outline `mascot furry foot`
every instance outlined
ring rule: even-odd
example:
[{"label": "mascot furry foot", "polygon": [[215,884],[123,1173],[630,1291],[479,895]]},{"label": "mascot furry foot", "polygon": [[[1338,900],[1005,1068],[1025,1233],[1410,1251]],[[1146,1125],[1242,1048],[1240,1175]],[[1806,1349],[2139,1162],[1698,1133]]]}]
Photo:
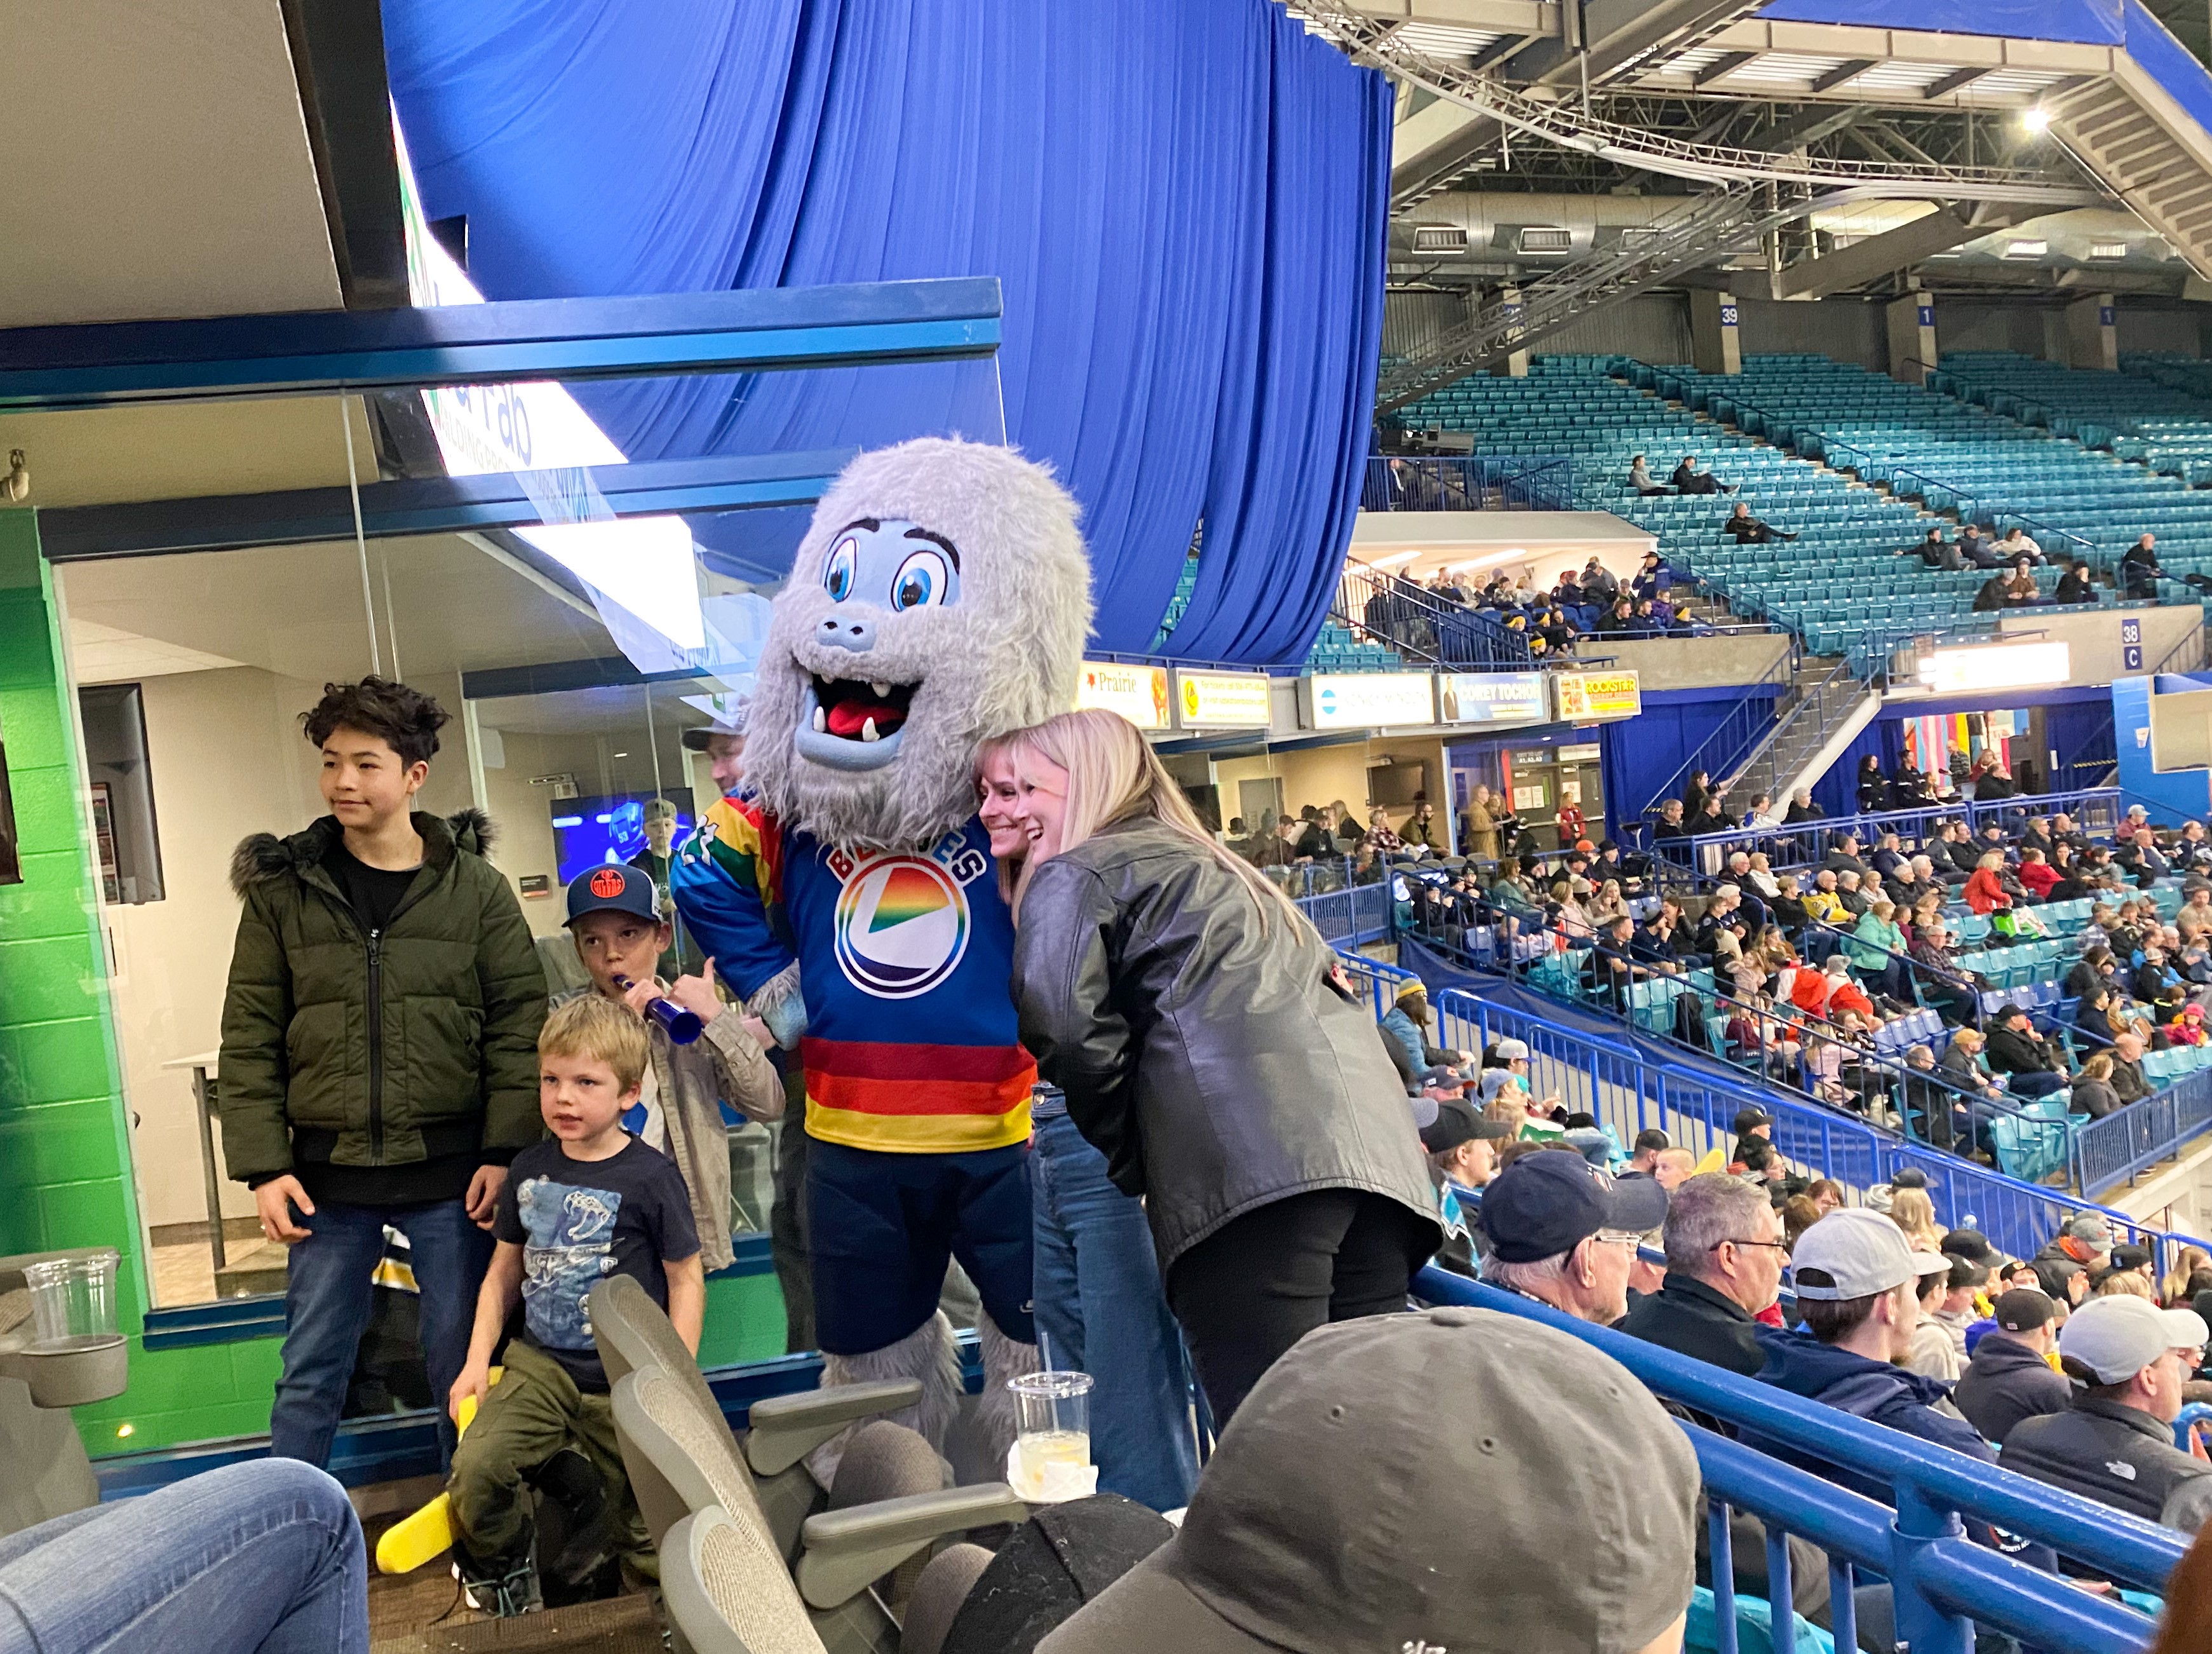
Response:
[{"label": "mascot furry foot", "polygon": [[[940,1311],[906,1339],[856,1357],[825,1354],[822,1386],[908,1378],[921,1380],[925,1391],[919,1405],[884,1416],[919,1432],[942,1455],[965,1388],[952,1327]],[[976,1322],[984,1365],[984,1384],[977,1402],[977,1424],[994,1464],[1003,1463],[1018,1433],[1018,1414],[1007,1387],[1010,1379],[1039,1370],[1038,1347],[1008,1337],[984,1314]],[[805,1456],[807,1469],[824,1489],[832,1487],[853,1427]]]},{"label": "mascot furry foot", "polygon": [[[822,1386],[911,1378],[923,1383],[922,1400],[915,1407],[884,1415],[889,1420],[916,1430],[942,1455],[947,1432],[956,1416],[965,1386],[951,1323],[939,1311],[907,1337],[873,1351],[849,1357],[824,1353]],[[848,1427],[805,1456],[805,1462],[811,1475],[824,1489],[833,1487],[837,1469],[855,1426]]]},{"label": "mascot furry foot", "polygon": [[1037,1345],[1018,1341],[1000,1331],[986,1313],[978,1318],[977,1325],[984,1365],[984,1385],[978,1401],[977,1418],[995,1464],[1004,1463],[1018,1432],[1018,1410],[1006,1386],[1011,1378],[1038,1371],[1042,1364]]}]

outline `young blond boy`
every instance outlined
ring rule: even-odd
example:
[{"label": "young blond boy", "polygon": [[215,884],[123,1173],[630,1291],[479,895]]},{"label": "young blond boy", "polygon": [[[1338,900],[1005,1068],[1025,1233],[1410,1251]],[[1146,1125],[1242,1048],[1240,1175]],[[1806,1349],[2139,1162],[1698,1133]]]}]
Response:
[{"label": "young blond boy", "polygon": [[[693,1219],[708,1273],[732,1263],[730,1150],[723,1103],[756,1121],[775,1122],[786,1109],[782,1080],[763,1053],[769,1031],[723,1001],[715,989],[713,959],[706,960],[700,972],[665,984],[654,974],[673,941],[653,879],[635,867],[609,865],[588,869],[568,885],[567,924],[592,985],[555,1000],[556,1007],[590,994],[627,1006],[645,1029],[648,1055],[639,1098],[626,1111],[624,1127],[676,1163],[690,1191]],[[646,1009],[658,997],[697,1016],[702,1027],[696,1040],[678,1044]]]},{"label": "young blond boy", "polygon": [[[696,1354],[704,1316],[704,1269],[685,1181],[673,1162],[623,1130],[623,1112],[637,1102],[648,1055],[645,1024],[625,1006],[594,994],[566,1003],[550,1015],[539,1039],[540,1111],[551,1138],[516,1154],[494,1221],[496,1249],[480,1292],[466,1361],[447,1398],[454,1417],[470,1396],[480,1409],[454,1455],[449,1485],[459,1567],[479,1606],[501,1615],[522,1612],[538,1600],[525,1481],[546,1488],[568,1507],[573,1530],[568,1546],[541,1571],[575,1585],[602,1571],[614,1555],[645,1551],[646,1539],[629,1494],[612,1420],[607,1378],[592,1340],[586,1296],[595,1283],[616,1273],[637,1278]],[[491,1360],[518,1302],[525,1308],[524,1327],[507,1344],[501,1382],[489,1385]]]}]

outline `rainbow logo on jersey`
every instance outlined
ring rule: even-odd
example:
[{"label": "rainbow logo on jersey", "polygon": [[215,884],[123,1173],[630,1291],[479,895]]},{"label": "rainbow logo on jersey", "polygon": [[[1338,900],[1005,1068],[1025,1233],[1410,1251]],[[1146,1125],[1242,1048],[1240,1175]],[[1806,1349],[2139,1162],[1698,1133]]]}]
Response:
[{"label": "rainbow logo on jersey", "polygon": [[951,976],[965,952],[971,918],[964,892],[951,873],[932,860],[912,856],[889,856],[861,862],[846,879],[836,909],[834,931],[836,957],[846,977],[860,990],[883,999],[908,999],[925,994]]}]

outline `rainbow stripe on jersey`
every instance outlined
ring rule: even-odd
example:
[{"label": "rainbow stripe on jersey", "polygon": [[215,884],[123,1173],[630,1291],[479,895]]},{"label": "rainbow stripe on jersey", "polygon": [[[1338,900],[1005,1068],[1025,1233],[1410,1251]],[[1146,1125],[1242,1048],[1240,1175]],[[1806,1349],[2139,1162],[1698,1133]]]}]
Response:
[{"label": "rainbow stripe on jersey", "polygon": [[747,997],[797,959],[809,1025],[800,1045],[811,1135],[851,1146],[896,1152],[939,1153],[995,1149],[1027,1140],[1035,1062],[1020,1045],[1009,987],[1013,933],[981,824],[972,819],[926,852],[848,850],[786,829],[749,800],[726,799],[709,808],[676,863],[672,883],[683,915],[723,977]]}]

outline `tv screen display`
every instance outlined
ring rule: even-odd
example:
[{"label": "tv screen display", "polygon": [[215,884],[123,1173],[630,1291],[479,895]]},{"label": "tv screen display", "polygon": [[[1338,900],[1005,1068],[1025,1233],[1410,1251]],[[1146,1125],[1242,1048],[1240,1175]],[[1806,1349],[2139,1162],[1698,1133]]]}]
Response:
[{"label": "tv screen display", "polygon": [[1425,764],[1419,762],[1399,762],[1367,769],[1369,799],[1375,806],[1408,806],[1415,802],[1415,794],[1425,791]]},{"label": "tv screen display", "polygon": [[[550,804],[558,876],[564,885],[591,867],[626,862],[647,848],[643,806],[655,794],[641,793],[632,795],[556,800]],[[666,788],[658,794],[673,804],[678,811],[676,840],[679,844],[696,824],[690,788]]]}]

